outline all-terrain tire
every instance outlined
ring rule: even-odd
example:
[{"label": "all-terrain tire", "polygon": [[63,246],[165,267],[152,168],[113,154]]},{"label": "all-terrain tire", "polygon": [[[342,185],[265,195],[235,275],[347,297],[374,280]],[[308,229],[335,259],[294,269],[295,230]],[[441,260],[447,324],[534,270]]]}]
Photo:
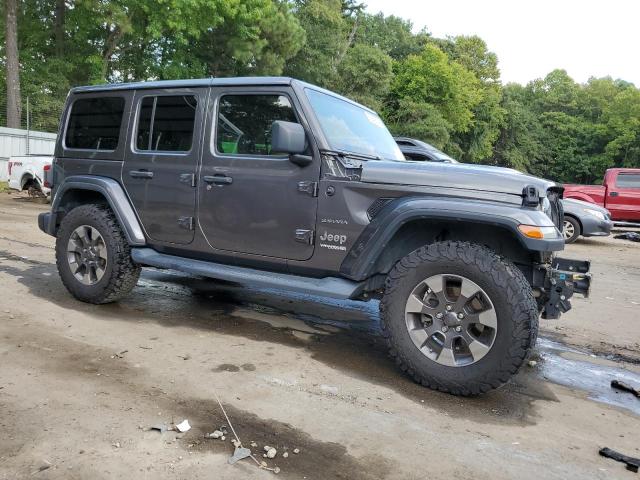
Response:
[{"label": "all-terrain tire", "polygon": [[[516,373],[527,357],[536,340],[538,327],[538,311],[531,287],[521,271],[512,263],[483,246],[460,241],[445,241],[421,247],[398,261],[387,277],[384,294],[380,304],[383,332],[388,341],[391,355],[402,370],[423,386],[457,395],[467,396],[481,394],[504,384]],[[429,277],[439,274],[461,275],[475,283],[486,292],[494,306],[497,319],[497,327],[493,344],[485,356],[474,363],[462,366],[448,366],[440,364],[423,354],[411,339],[405,320],[405,308],[408,296],[418,284]]]},{"label": "all-terrain tire", "polygon": [[[129,293],[137,283],[140,274],[141,268],[132,261],[130,246],[112,210],[107,205],[93,204],[88,204],[74,208],[63,219],[57,233],[56,246],[56,263],[63,283],[69,292],[76,298],[84,302],[96,304],[103,304],[116,301]],[[73,274],[67,258],[67,247],[70,237],[76,228],[85,225],[95,228],[103,238],[107,252],[107,262],[105,271],[101,279],[93,285],[87,285],[80,282]]]}]

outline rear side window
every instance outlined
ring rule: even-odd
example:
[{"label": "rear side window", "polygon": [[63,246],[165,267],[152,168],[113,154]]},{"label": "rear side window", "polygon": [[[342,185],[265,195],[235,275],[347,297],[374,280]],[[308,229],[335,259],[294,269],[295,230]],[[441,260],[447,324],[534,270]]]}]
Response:
[{"label": "rear side window", "polygon": [[255,155],[271,155],[271,128],[274,121],[279,120],[298,123],[297,119],[289,98],[283,95],[272,94],[268,95],[224,95],[220,100],[217,123],[216,147],[218,152],[226,154]]},{"label": "rear side window", "polygon": [[95,98],[79,99],[73,103],[65,137],[65,147],[73,149],[81,149],[111,151],[117,148],[125,103],[125,99],[121,97],[93,97]]},{"label": "rear side window", "polygon": [[136,149],[142,151],[188,152],[191,148],[193,140],[194,125],[197,106],[197,98],[192,95],[178,95],[174,96],[161,96],[145,97],[141,103],[138,122],[138,130],[136,138]]},{"label": "rear side window", "polygon": [[620,173],[617,178],[616,182],[616,186],[620,188],[640,188],[640,174],[630,174]]}]

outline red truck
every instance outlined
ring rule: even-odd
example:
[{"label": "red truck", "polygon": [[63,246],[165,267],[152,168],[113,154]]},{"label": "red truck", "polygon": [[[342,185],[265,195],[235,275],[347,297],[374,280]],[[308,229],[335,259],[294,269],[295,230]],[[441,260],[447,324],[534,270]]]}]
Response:
[{"label": "red truck", "polygon": [[613,168],[606,171],[602,185],[587,185],[565,184],[564,198],[581,200],[599,205],[609,210],[614,221],[640,222],[640,169],[626,168]]}]

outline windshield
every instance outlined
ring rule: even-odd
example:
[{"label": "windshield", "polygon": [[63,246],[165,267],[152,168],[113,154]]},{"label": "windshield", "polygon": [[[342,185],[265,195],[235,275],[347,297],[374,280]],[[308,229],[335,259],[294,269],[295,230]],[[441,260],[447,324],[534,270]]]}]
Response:
[{"label": "windshield", "polygon": [[306,89],[306,94],[317,117],[323,132],[331,148],[335,150],[394,160],[404,160],[402,153],[384,124],[378,115],[342,99],[311,89]]}]

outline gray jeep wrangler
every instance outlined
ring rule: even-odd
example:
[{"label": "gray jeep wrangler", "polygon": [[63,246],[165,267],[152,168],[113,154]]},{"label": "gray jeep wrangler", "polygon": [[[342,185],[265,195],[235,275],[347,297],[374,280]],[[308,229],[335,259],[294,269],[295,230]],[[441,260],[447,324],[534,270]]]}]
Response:
[{"label": "gray jeep wrangler", "polygon": [[520,367],[535,342],[539,317],[556,318],[570,308],[569,298],[575,293],[589,293],[589,262],[564,260],[554,255],[563,248],[562,186],[509,169],[453,164],[406,161],[376,112],[321,88],[292,79],[255,77],[152,82],[84,87],[71,90],[62,118],[50,181],[54,188],[51,212],[40,214],[39,228],[56,237],[56,261],[62,281],[71,294],[83,301],[98,304],[119,300],[135,287],[142,267],[167,268],[214,279],[344,299],[379,299],[383,331],[399,367],[425,386],[459,395],[481,394],[506,382]]}]

